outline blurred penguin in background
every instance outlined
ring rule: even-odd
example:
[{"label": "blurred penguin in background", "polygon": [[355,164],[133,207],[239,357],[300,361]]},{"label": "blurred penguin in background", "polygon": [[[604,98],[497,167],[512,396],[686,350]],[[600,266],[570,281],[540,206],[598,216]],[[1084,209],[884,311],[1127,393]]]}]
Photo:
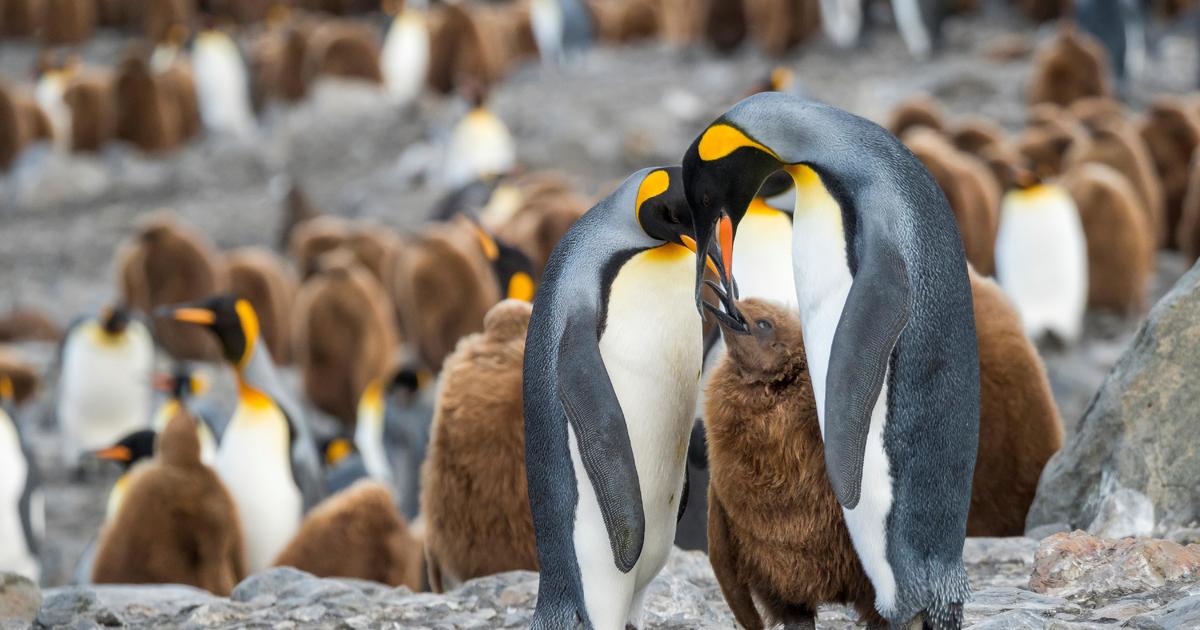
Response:
[{"label": "blurred penguin in background", "polygon": [[77,468],[81,454],[106,447],[128,433],[149,427],[151,415],[154,344],[149,329],[124,306],[105,308],[98,316],[84,316],[69,329],[63,342],[58,392],[57,415],[62,432],[62,453],[67,466]]},{"label": "blurred penguin in background", "polygon": [[458,188],[476,179],[491,177],[509,172],[516,164],[516,149],[514,140],[507,126],[498,116],[485,106],[486,93],[481,89],[475,89],[468,99],[472,108],[453,128],[446,150],[442,171],[442,183],[449,188]]},{"label": "blurred penguin in background", "polygon": [[[939,0],[892,0],[891,7],[901,37],[910,54],[918,60],[926,59],[940,47],[942,40],[942,24],[947,10]],[[850,48],[857,46],[863,36],[866,13],[869,8],[867,0],[820,0],[820,8],[822,27],[828,37],[839,47]]]},{"label": "blurred penguin in background", "polygon": [[434,375],[413,359],[403,363],[388,376],[377,380],[368,385],[359,403],[353,443],[363,463],[365,473],[372,478],[387,484],[393,489],[397,504],[405,518],[414,519],[419,511],[420,485],[420,470],[426,455],[434,409],[436,388]]},{"label": "blurred penguin in background", "polygon": [[198,412],[194,411],[189,403],[193,399],[207,393],[209,386],[208,379],[201,374],[192,370],[186,363],[178,362],[169,374],[159,374],[155,380],[156,389],[167,396],[156,410],[152,423],[152,430],[159,435],[165,430],[168,423],[183,409],[197,418],[196,426],[201,450],[201,462],[210,466],[215,464],[218,443],[210,421]]},{"label": "blurred penguin in background", "polygon": [[31,447],[26,439],[17,415],[17,406],[27,400],[36,390],[38,379],[33,369],[0,354],[0,572],[10,571],[26,577],[37,583],[41,576],[40,548],[45,538],[45,516],[44,499],[40,484],[40,478]]},{"label": "blurred penguin in background", "polygon": [[426,17],[424,0],[384,0],[384,12],[393,17],[381,50],[381,69],[387,90],[397,104],[406,105],[414,101],[420,94],[425,83],[430,61],[430,35]]},{"label": "blurred penguin in background", "polygon": [[225,256],[225,264],[229,279],[230,290],[233,294],[250,302],[258,314],[263,338],[276,363],[282,365],[290,363],[291,355],[289,326],[292,306],[298,287],[294,274],[279,255],[265,248],[257,247],[245,247],[228,252]]},{"label": "blurred penguin in background", "polygon": [[192,52],[193,66],[200,105],[200,112],[204,125],[210,132],[240,137],[245,137],[254,133],[256,126],[249,91],[249,81],[246,66],[237,45],[230,36],[219,30],[206,30],[194,39]]},{"label": "blurred penguin in background", "polygon": [[109,521],[114,518],[120,509],[127,493],[132,472],[142,465],[150,461],[154,454],[154,446],[157,434],[153,429],[142,429],[124,436],[113,444],[94,453],[95,458],[117,464],[121,468],[121,473],[110,490],[106,505],[105,520]]},{"label": "blurred penguin in background", "polygon": [[539,55],[544,63],[553,64],[562,63],[583,53],[591,44],[594,38],[594,29],[593,20],[586,4],[581,0],[532,0],[529,6],[531,26]]}]

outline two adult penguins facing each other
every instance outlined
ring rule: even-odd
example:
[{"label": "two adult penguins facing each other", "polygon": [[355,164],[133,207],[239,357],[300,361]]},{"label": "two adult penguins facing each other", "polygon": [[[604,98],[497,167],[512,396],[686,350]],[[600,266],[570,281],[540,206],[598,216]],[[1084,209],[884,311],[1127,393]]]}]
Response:
[{"label": "two adult penguins facing each other", "polygon": [[523,385],[527,477],[541,573],[533,628],[593,627],[605,630],[640,626],[645,588],[664,565],[672,543],[684,487],[686,461],[702,359],[701,320],[691,291],[696,279],[692,220],[676,167],[640,170],[578,220],[551,255],[533,306],[525,352]]},{"label": "two adult penguins facing each other", "polygon": [[962,558],[979,430],[979,363],[970,289],[962,244],[948,203],[927,170],[900,142],[879,126],[840,110],[774,92],[748,97],[710,125],[690,147],[682,162],[686,196],[696,216],[697,244],[705,252],[717,233],[724,269],[731,268],[736,227],[764,179],[783,168],[800,182],[816,174],[838,203],[830,207],[808,208],[798,201],[794,216],[793,267],[808,360],[825,447],[826,468],[860,560],[876,591],[876,610],[897,627],[918,618],[934,628],[960,628],[969,585]]},{"label": "two adult penguins facing each other", "polygon": [[257,316],[248,301],[228,296],[218,296],[195,304],[163,308],[163,316],[208,328],[219,340],[224,358],[236,369],[239,391],[237,406],[223,433],[216,459],[216,470],[228,487],[236,503],[246,541],[247,565],[251,573],[266,568],[297,531],[303,514],[320,500],[323,494],[320,462],[310,430],[298,406],[290,398],[280,382],[270,355],[260,336]]}]

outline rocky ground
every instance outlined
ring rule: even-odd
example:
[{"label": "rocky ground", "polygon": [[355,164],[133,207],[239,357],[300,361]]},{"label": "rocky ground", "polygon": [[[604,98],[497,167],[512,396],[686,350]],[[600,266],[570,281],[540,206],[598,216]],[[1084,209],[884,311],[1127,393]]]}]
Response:
[{"label": "rocky ground", "polygon": [[[43,149],[31,151],[12,175],[0,176],[0,310],[19,305],[47,309],[62,322],[115,297],[110,256],[141,214],[169,206],[223,247],[275,244],[280,196],[289,178],[301,182],[322,210],[347,216],[372,218],[401,230],[412,230],[441,191],[437,183],[439,143],[462,106],[432,98],[400,111],[360,85],[326,84],[303,106],[267,112],[258,137],[245,140],[207,137],[169,156],[149,158],[116,146],[97,156],[63,158]],[[774,62],[749,49],[724,58],[703,50],[677,51],[646,44],[595,51],[570,69],[524,66],[493,93],[492,105],[516,135],[520,159],[529,168],[563,170],[590,194],[639,167],[675,162],[702,126],[765,76]],[[527,618],[537,583],[530,574],[510,574],[473,582],[446,598],[311,578],[284,571],[254,577],[228,601],[180,588],[49,590],[38,618],[41,625],[190,625],[196,627],[273,626],[374,627],[386,621],[398,627],[517,627]],[[893,33],[881,31],[860,51],[845,53],[818,42],[782,61],[796,73],[806,94],[881,121],[894,104],[918,90],[934,94],[954,116],[980,112],[1016,129],[1022,121],[1029,56],[999,62],[990,54],[1005,36],[1033,43],[1046,34],[997,16],[951,21],[948,53],[930,62],[913,63]],[[1197,581],[1122,587],[1102,596],[1029,591],[1035,540],[971,541],[967,555],[979,594],[966,613],[976,627],[1090,627],[1127,623],[1135,627],[1181,627],[1171,615],[1197,614]],[[77,482],[60,466],[52,420],[53,375],[41,397],[26,413],[37,420],[33,438],[47,479],[47,588],[68,583],[75,560],[99,527],[111,469]],[[1102,314],[1090,316],[1084,341],[1070,351],[1047,350],[1044,355],[1068,433],[1073,431],[1109,371],[1133,338],[1138,322]],[[678,553],[647,606],[650,628],[730,627],[731,619],[703,557]],[[1132,106],[1141,107],[1155,93],[1189,91],[1193,86],[1197,61],[1194,41],[1174,35],[1164,41],[1163,54],[1128,90]],[[0,41],[0,76],[13,82],[27,76],[32,47]],[[1187,266],[1175,256],[1163,254],[1149,303],[1164,295]],[[84,51],[88,61],[105,62],[115,57],[119,43],[102,37]],[[53,347],[26,344],[18,350],[41,366],[53,363]],[[844,610],[824,611],[822,627],[849,627]]]}]

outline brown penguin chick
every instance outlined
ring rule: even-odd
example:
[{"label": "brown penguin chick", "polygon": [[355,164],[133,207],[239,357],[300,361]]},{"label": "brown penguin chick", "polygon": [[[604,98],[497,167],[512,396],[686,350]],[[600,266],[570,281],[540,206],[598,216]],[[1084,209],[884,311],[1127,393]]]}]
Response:
[{"label": "brown penguin chick", "polygon": [[741,44],[747,34],[746,16],[743,2],[739,0],[707,0],[700,5],[705,7],[703,30],[705,41],[719,52],[729,52]]},{"label": "brown penguin chick", "polygon": [[135,52],[126,55],[118,67],[115,91],[117,115],[116,126],[116,136],[147,152],[161,152],[176,148],[182,141],[182,128],[178,107],[160,79],[153,74],[141,54]]},{"label": "brown penguin chick", "polygon": [[288,250],[297,226],[319,216],[320,212],[312,202],[299,183],[293,178],[289,185],[288,190],[281,203],[281,217],[277,247],[282,251]]},{"label": "brown penguin chick", "polygon": [[236,506],[217,474],[200,461],[201,448],[194,419],[181,409],[156,440],[154,460],[134,469],[119,510],[102,531],[97,547],[92,576],[93,582],[134,584],[167,583],[191,585],[227,597],[236,584],[246,576],[245,554]]},{"label": "brown penguin chick", "polygon": [[747,30],[750,38],[770,56],[781,57],[794,47],[821,30],[819,0],[802,0],[791,2],[777,2],[773,0],[747,0],[745,7]]},{"label": "brown penguin chick", "polygon": [[0,35],[12,37],[31,37],[36,34],[42,19],[41,5],[44,0],[0,0]]},{"label": "brown penguin chick", "polygon": [[422,468],[421,513],[426,522],[426,553],[432,591],[443,592],[468,579],[511,570],[538,570],[537,553],[525,475],[522,382],[524,346],[532,306],[524,302],[508,299],[488,311],[482,332],[463,339],[445,364],[440,383],[427,455]]},{"label": "brown penguin chick", "polygon": [[588,8],[595,21],[598,38],[602,41],[624,43],[655,37],[660,31],[660,3],[653,0],[591,0],[588,4]]},{"label": "brown penguin chick", "polygon": [[1200,257],[1200,160],[1193,159],[1191,167],[1189,186],[1184,201],[1180,221],[1175,235],[1176,245],[1183,254],[1187,256],[1189,261],[1194,261]]},{"label": "brown penguin chick", "polygon": [[366,386],[386,373],[398,344],[395,321],[384,290],[374,276],[347,250],[339,249],[320,257],[318,273],[304,282],[294,302],[292,325],[292,345],[293,359],[301,371],[306,396],[321,410],[337,418],[348,427],[354,427],[358,402]]},{"label": "brown penguin chick", "polygon": [[1127,313],[1138,312],[1145,307],[1147,285],[1154,261],[1155,242],[1135,190],[1126,177],[1110,167],[1099,163],[1083,163],[1065,174],[1063,182],[1077,205],[1087,243],[1088,261],[1088,307]]},{"label": "brown penguin chick", "polygon": [[459,85],[465,82],[485,89],[498,80],[500,73],[496,65],[497,60],[489,58],[486,53],[484,39],[472,11],[459,4],[448,4],[437,7],[428,13],[428,22],[430,34],[430,58],[427,82],[431,88],[444,94],[452,94]]},{"label": "brown penguin chick", "polygon": [[943,132],[945,128],[945,116],[939,103],[927,94],[917,94],[898,104],[889,114],[886,128],[895,136],[902,137],[908,130],[919,127],[926,127],[938,132]]},{"label": "brown penguin chick", "polygon": [[667,44],[677,47],[691,46],[699,40],[702,27],[700,16],[704,15],[705,0],[659,0],[659,14],[660,36]]},{"label": "brown penguin chick", "polygon": [[277,364],[286,365],[291,361],[290,334],[289,329],[292,303],[297,289],[297,282],[294,275],[281,258],[272,251],[259,247],[247,247],[232,251],[225,255],[225,265],[229,280],[230,291],[236,296],[250,302],[257,314],[262,337]]},{"label": "brown penguin chick", "polygon": [[1028,92],[1029,104],[1052,103],[1065,107],[1082,98],[1111,95],[1110,70],[1107,54],[1101,45],[1091,36],[1068,23],[1063,25],[1054,37],[1039,47],[1033,62],[1033,71]]},{"label": "brown penguin chick", "polygon": [[0,171],[7,171],[15,161],[27,142],[25,135],[20,109],[10,89],[4,82],[0,80]]},{"label": "brown penguin chick", "polygon": [[0,391],[0,402],[8,400],[17,405],[21,405],[30,400],[39,389],[41,380],[36,369],[0,347],[0,383],[12,391]]},{"label": "brown penguin chick", "polygon": [[707,432],[709,468],[708,554],[725,598],[741,627],[757,630],[779,623],[803,623],[813,618],[820,603],[851,603],[864,620],[878,625],[883,622],[874,607],[875,592],[859,561],[825,471],[822,439],[798,317],[782,308],[761,300],[751,299],[737,303],[752,332],[743,335],[722,328],[728,351],[707,385],[704,416]]},{"label": "brown penguin chick", "polygon": [[1200,142],[1200,121],[1190,112],[1186,103],[1179,99],[1170,97],[1160,97],[1153,102],[1142,120],[1139,130],[1150,152],[1163,187],[1166,207],[1166,230],[1176,231],[1182,211],[1183,199],[1187,192],[1190,164],[1193,153]]},{"label": "brown penguin chick", "polygon": [[179,138],[180,144],[201,133],[202,123],[199,106],[199,100],[191,65],[184,60],[176,60],[157,76],[177,116]]},{"label": "brown penguin chick", "polygon": [[289,251],[303,281],[319,271],[318,260],[324,254],[340,247],[350,234],[350,224],[345,219],[330,215],[322,215],[295,224],[291,230]]},{"label": "brown penguin chick", "polygon": [[63,330],[52,318],[49,314],[44,311],[32,308],[16,307],[0,317],[0,343],[7,343],[25,341],[42,341],[59,342],[63,337]]},{"label": "brown penguin chick", "polygon": [[116,127],[116,112],[112,77],[105,74],[90,72],[83,72],[75,75],[64,92],[63,99],[71,113],[71,150],[77,152],[96,152],[100,150],[114,138]]},{"label": "brown penguin chick", "polygon": [[950,138],[955,147],[964,152],[979,156],[986,147],[1005,144],[1009,141],[1007,134],[1001,126],[993,120],[979,116],[967,116],[952,125],[949,131]]},{"label": "brown penguin chick", "polygon": [[980,361],[981,408],[979,443],[967,529],[967,536],[1020,536],[1024,533],[1026,515],[1033,499],[1042,470],[1051,456],[1062,447],[1063,429],[1044,366],[1035,348],[1026,336],[1017,311],[997,284],[968,267],[972,291]]},{"label": "brown penguin chick", "polygon": [[383,79],[379,61],[380,49],[378,39],[372,29],[356,23],[342,20],[324,20],[312,30],[307,42],[308,64],[308,77],[326,76],[360,80],[381,84]]},{"label": "brown penguin chick", "polygon": [[1002,191],[1010,189],[1017,185],[1016,177],[1018,172],[1026,170],[1027,161],[1011,143],[987,145],[979,150],[978,156],[990,172]]},{"label": "brown penguin chick", "polygon": [[299,530],[275,560],[273,565],[293,567],[323,578],[349,578],[373,581],[394,587],[405,586],[414,591],[420,591],[424,581],[422,544],[412,533],[393,502],[390,490],[378,481],[360,480],[350,487],[324,500],[306,516]]},{"label": "brown penguin chick", "polygon": [[[172,211],[160,211],[140,220],[136,231],[121,247],[116,256],[117,279],[123,303],[146,314],[160,306],[198,300],[223,291],[227,285],[227,277],[220,265],[217,251],[203,234],[180,223]],[[205,330],[166,318],[157,317],[152,321],[155,341],[176,359],[213,360],[221,357],[215,337]]]},{"label": "brown penguin chick", "polygon": [[490,265],[480,250],[479,242],[473,230],[459,225],[448,224],[433,227],[395,250],[388,263],[387,284],[402,335],[414,345],[421,360],[435,372],[440,370],[443,362],[461,338],[482,329],[485,315],[500,299],[499,288]]},{"label": "brown penguin chick", "polygon": [[382,283],[387,262],[393,249],[399,246],[399,240],[396,234],[388,227],[367,221],[359,221],[354,224],[341,246],[354,254],[357,260]]},{"label": "brown penguin chick", "polygon": [[269,102],[277,100],[287,103],[298,103],[308,94],[309,80],[306,70],[308,27],[302,21],[294,20],[276,24],[274,20],[269,20],[271,26],[251,44],[248,64],[251,77],[251,94],[255,110],[261,110]]},{"label": "brown penguin chick", "polygon": [[989,170],[974,157],[957,150],[941,133],[926,127],[918,127],[903,135],[904,142],[929,170],[945,194],[954,213],[968,261],[986,274],[990,274],[994,266],[994,248],[999,222],[1000,189]]},{"label": "brown penguin chick", "polygon": [[1124,106],[1117,99],[1107,96],[1097,96],[1095,97],[1086,97],[1075,101],[1067,108],[1067,112],[1091,130],[1095,128],[1102,123],[1123,123],[1127,120]]},{"label": "brown penguin chick", "polygon": [[1069,14],[1073,5],[1073,0],[1014,0],[1013,3],[1019,12],[1029,19],[1038,22],[1044,22],[1060,18]]},{"label": "brown penguin chick", "polygon": [[97,26],[105,28],[118,28],[123,29],[137,23],[137,13],[142,7],[132,6],[136,4],[125,0],[97,0],[96,4],[97,16]]},{"label": "brown penguin chick", "polygon": [[185,37],[195,16],[196,0],[154,0],[141,3],[141,25],[144,38],[153,43],[165,42],[178,37],[180,30]]},{"label": "brown penguin chick", "polygon": [[1067,165],[1067,154],[1072,149],[1083,152],[1087,150],[1083,147],[1091,142],[1082,126],[1071,120],[1071,124],[1041,124],[1025,128],[1015,139],[1014,148],[1029,168],[1041,179],[1048,179],[1063,173]]},{"label": "brown penguin chick", "polygon": [[1150,229],[1157,247],[1165,244],[1168,238],[1162,188],[1148,149],[1136,129],[1122,119],[1110,119],[1096,122],[1092,129],[1090,143],[1073,146],[1067,155],[1068,166],[1090,162],[1105,164],[1127,177],[1137,194],[1140,208],[1145,214],[1146,224]]},{"label": "brown penguin chick", "polygon": [[41,37],[48,45],[82,44],[90,38],[96,28],[96,0],[41,0]]}]

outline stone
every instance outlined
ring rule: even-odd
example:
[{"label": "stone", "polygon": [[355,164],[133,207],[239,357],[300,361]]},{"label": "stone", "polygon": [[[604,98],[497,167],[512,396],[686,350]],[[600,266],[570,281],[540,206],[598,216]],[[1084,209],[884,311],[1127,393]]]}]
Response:
[{"label": "stone", "polygon": [[1154,506],[1150,499],[1140,492],[1127,488],[1120,488],[1103,497],[1096,517],[1087,528],[1087,532],[1102,538],[1149,537],[1154,531]]},{"label": "stone", "polygon": [[1135,617],[1129,621],[1128,627],[1150,630],[1172,630],[1182,628],[1195,628],[1200,627],[1200,594],[1187,596],[1156,611]]},{"label": "stone", "polygon": [[37,616],[38,611],[42,604],[42,595],[36,584],[28,578],[14,573],[5,572],[0,574],[0,620],[18,620],[27,624],[32,622]]},{"label": "stone", "polygon": [[1057,534],[1042,541],[1035,556],[1034,569],[1028,586],[1035,592],[1062,597],[1094,596],[1106,593],[1124,593],[1159,588],[1171,582],[1200,580],[1200,545],[1183,546],[1169,541],[1140,538],[1113,540],[1101,539],[1081,531],[1066,534]]},{"label": "stone", "polygon": [[[1105,508],[1107,499],[1126,488],[1144,495],[1153,506],[1156,533],[1187,526],[1200,519],[1200,449],[1196,448],[1195,433],[1200,417],[1200,358],[1200,317],[1200,265],[1193,266],[1156,305],[1121,358],[1117,361],[1074,434],[1046,466],[1027,518],[1027,529],[1062,521],[1074,528],[1090,527]],[[1132,521],[1142,527],[1141,515]]]},{"label": "stone", "polygon": [[277,597],[281,592],[294,587],[297,583],[316,580],[315,576],[291,567],[275,567],[248,577],[235,587],[231,595],[232,601],[249,602],[261,596],[270,596]]}]

